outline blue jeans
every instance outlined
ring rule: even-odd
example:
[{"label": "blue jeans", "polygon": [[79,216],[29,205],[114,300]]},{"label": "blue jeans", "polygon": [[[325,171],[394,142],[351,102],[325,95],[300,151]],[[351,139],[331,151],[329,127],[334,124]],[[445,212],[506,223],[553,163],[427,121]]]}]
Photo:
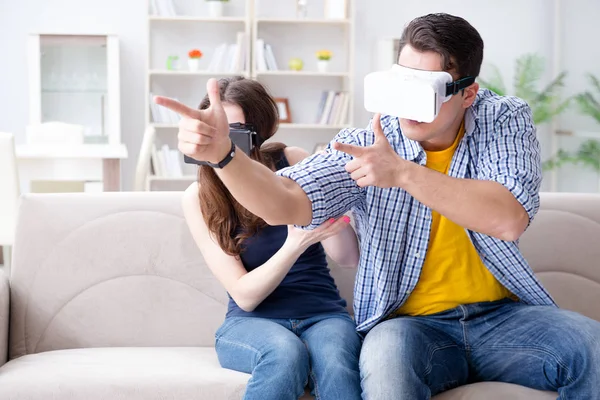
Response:
[{"label": "blue jeans", "polygon": [[228,317],[216,333],[216,349],[221,367],[252,374],[247,386],[244,400],[297,400],[304,392],[305,385],[309,384],[313,395],[318,399],[331,400],[337,399],[352,400],[361,398],[360,376],[358,366],[361,342],[360,338],[355,329],[355,323],[348,314],[331,314],[317,316],[302,320],[286,319],[268,319],[248,317]]},{"label": "blue jeans", "polygon": [[414,400],[427,399],[439,393],[464,384],[481,381],[497,381],[517,384],[540,390],[558,391],[560,399],[600,400],[600,323],[576,313],[547,306],[530,306],[510,300],[471,304],[429,316],[401,317],[387,320],[379,324],[365,336],[360,359],[361,380],[364,399],[407,399]]}]

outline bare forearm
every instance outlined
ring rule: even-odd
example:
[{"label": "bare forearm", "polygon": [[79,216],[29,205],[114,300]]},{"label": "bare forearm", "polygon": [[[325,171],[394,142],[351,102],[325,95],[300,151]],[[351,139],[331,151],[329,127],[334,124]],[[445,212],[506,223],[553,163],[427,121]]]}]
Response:
[{"label": "bare forearm", "polygon": [[512,241],[518,239],[528,225],[528,215],[523,207],[505,187],[496,182],[482,180],[453,178],[422,166],[410,163],[400,179],[399,186],[403,188],[422,203],[456,223],[468,229],[504,240]]},{"label": "bare forearm", "polygon": [[217,174],[236,200],[252,213],[262,218],[271,225],[308,225],[312,218],[312,207],[310,201],[302,189],[294,181],[275,175],[272,170],[261,164],[252,160],[242,152],[238,151],[232,161],[224,169],[216,169]]},{"label": "bare forearm", "polygon": [[234,287],[232,295],[240,307],[246,311],[252,311],[267,297],[277,288],[296,261],[300,255],[304,252],[305,248],[298,247],[286,242],[277,253],[261,266],[244,275],[239,279]]},{"label": "bare forearm", "polygon": [[352,268],[357,266],[359,261],[359,250],[357,237],[353,227],[349,225],[339,233],[321,242],[327,254],[338,266],[343,267]]}]

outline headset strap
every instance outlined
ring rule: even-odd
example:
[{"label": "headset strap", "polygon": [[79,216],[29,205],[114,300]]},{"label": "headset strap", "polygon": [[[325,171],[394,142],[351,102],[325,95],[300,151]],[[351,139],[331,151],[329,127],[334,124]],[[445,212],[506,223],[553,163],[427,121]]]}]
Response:
[{"label": "headset strap", "polygon": [[466,88],[471,85],[475,82],[475,77],[467,77],[451,82],[447,84],[446,89],[446,96],[454,95],[456,94],[461,90]]}]

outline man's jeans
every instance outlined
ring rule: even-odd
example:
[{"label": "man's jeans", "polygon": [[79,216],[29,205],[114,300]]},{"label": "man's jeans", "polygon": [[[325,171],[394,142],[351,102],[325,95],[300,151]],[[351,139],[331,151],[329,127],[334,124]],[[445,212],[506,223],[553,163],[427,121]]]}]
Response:
[{"label": "man's jeans", "polygon": [[354,321],[346,314],[328,314],[301,320],[236,317],[227,318],[216,334],[216,349],[221,367],[252,374],[246,389],[244,400],[297,400],[302,394],[308,382],[316,399],[331,400],[361,400],[360,376],[358,366],[361,342]]},{"label": "man's jeans", "polygon": [[367,334],[363,344],[360,361],[361,379],[364,399],[420,400],[464,384],[481,381],[497,381],[517,384],[541,390],[558,391],[560,399],[600,400],[600,323],[576,313],[547,306],[530,306],[510,300],[460,306],[451,310],[428,316],[393,318],[380,323]]}]

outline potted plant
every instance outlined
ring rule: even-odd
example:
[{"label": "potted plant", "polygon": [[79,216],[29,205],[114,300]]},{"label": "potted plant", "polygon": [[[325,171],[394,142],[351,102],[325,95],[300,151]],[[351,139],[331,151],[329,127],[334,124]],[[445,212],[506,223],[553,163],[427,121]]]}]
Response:
[{"label": "potted plant", "polygon": [[[513,90],[514,95],[526,101],[531,108],[534,122],[537,125],[547,122],[564,111],[569,106],[571,98],[560,100],[559,91],[564,85],[564,81],[566,76],[566,72],[562,72],[541,90],[536,87],[544,72],[544,66],[545,62],[544,58],[536,54],[529,53],[523,55],[516,60]],[[508,93],[502,77],[497,67],[492,65],[493,72],[489,81],[478,77],[478,81],[482,87],[493,91],[500,95],[507,95]]]},{"label": "potted plant", "polygon": [[[549,170],[563,166],[561,165],[570,164],[581,165],[595,171],[600,178],[600,140],[592,139],[588,139],[582,143],[575,152],[568,152],[561,149],[554,157],[544,163],[543,168]],[[595,119],[600,125],[600,99],[597,99],[591,91],[586,91],[575,96],[575,101],[581,113]],[[588,79],[592,88],[600,95],[600,80],[591,74],[588,74]],[[600,181],[599,183],[599,191],[600,189]]]},{"label": "potted plant", "polygon": [[188,52],[188,62],[189,70],[192,71],[197,71],[199,68],[199,61],[203,55],[201,51],[197,49],[193,49]]},{"label": "potted plant", "polygon": [[[600,100],[596,99],[593,93],[589,91],[580,94],[575,97],[576,102],[579,107],[580,112],[585,115],[592,117],[594,119],[600,124]],[[588,79],[592,88],[600,95],[600,80],[592,74],[588,74]]]},{"label": "potted plant", "polygon": [[327,71],[329,63],[330,60],[332,56],[332,52],[328,50],[320,50],[316,52],[317,57],[318,63],[317,62],[318,71],[323,73]]},{"label": "potted plant", "polygon": [[215,18],[221,18],[223,15],[224,4],[223,3],[230,1],[228,0],[205,0],[208,2],[209,12],[210,17]]}]

